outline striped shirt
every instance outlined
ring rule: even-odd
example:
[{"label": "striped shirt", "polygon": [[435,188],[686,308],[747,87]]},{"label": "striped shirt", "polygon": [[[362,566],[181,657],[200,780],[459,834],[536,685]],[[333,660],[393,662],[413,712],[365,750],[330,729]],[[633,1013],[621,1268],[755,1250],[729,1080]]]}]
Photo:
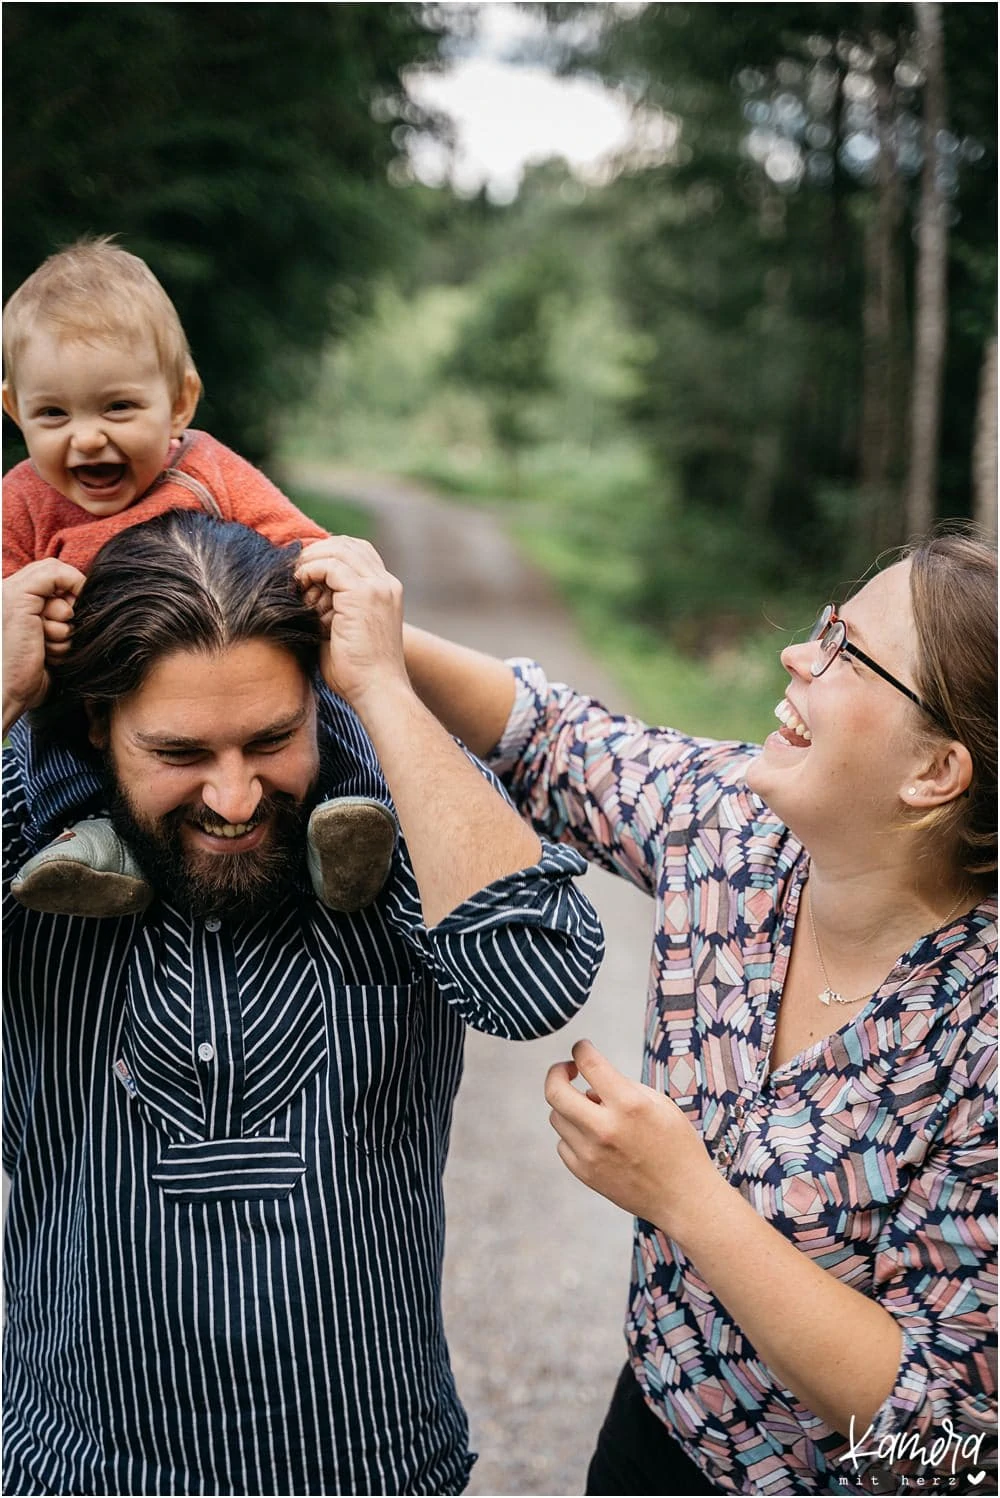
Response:
[{"label": "striped shirt", "polygon": [[[696,740],[619,716],[547,679],[535,664],[517,661],[518,692],[510,720],[490,763],[505,773],[516,801],[545,835],[565,841],[655,896],[657,908],[642,1080],[673,1098],[696,1126],[717,1167],[766,1220],[824,1269],[880,1303],[899,1321],[904,1351],[894,1387],[861,1445],[870,1450],[897,1437],[895,1474],[920,1471],[921,1458],[951,1427],[965,1443],[961,1466],[983,1466],[996,1419],[995,1098],[996,899],[918,941],[897,963],[865,1008],[839,1030],[772,1070],[769,1056],[808,860],[800,843],[744,784],[753,746]],[[724,1491],[761,1494],[861,1492],[873,1458],[846,1461],[846,1443],[781,1384],[678,1247],[649,1222],[637,1221],[626,1333],[631,1363],[648,1402],[714,1484]],[[950,1473],[954,1441],[935,1474]]]},{"label": "striped shirt", "polygon": [[[439,1295],[444,1236],[442,1178],[466,1024],[518,1040],[549,1033],[569,1020],[588,994],[603,949],[599,922],[573,882],[584,862],[570,850],[546,846],[539,864],[495,882],[427,930],[404,844],[400,844],[389,881],[375,904],[353,917],[329,911],[302,885],[263,919],[245,922],[195,921],[160,901],[141,917],[99,920],[40,915],[11,904],[6,913],[4,1163],[12,1182],[5,1246],[5,1492],[181,1494],[459,1493],[471,1467],[465,1416],[450,1372]],[[19,765],[11,760],[5,783],[6,856],[14,868],[23,859],[26,809]]]}]

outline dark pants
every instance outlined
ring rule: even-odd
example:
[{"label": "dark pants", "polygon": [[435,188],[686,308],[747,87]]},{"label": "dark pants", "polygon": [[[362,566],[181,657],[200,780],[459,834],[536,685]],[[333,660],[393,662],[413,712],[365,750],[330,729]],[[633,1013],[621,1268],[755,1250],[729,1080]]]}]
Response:
[{"label": "dark pants", "polygon": [[697,1498],[722,1491],[709,1483],[699,1468],[692,1463],[669,1433],[666,1427],[647,1405],[630,1366],[626,1364],[619,1378],[588,1470],[586,1492],[590,1495],[655,1495],[659,1498]]}]

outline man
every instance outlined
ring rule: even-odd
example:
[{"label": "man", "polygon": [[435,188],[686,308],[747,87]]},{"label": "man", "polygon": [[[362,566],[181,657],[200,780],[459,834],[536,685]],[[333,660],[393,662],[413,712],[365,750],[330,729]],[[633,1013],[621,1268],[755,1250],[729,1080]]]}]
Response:
[{"label": "man", "polygon": [[[296,560],[243,528],[177,512],[132,530],[103,549],[75,605],[72,645],[39,722],[66,748],[87,744],[105,766],[111,816],[150,874],[159,897],[144,915],[106,921],[8,911],[5,1163],[13,1181],[7,1235],[6,1491],[13,1493],[460,1493],[468,1478],[467,1425],[449,1370],[439,1297],[443,1236],[441,1181],[465,1023],[517,1039],[558,1029],[584,1001],[601,955],[600,924],[571,881],[582,865],[574,853],[541,844],[414,697],[402,662],[400,589],[365,542],[317,541]],[[380,759],[403,832],[390,878],[376,903],[354,916],[327,910],[313,896],[295,853],[312,802],[335,791],[346,748]],[[70,582],[58,561],[44,561],[5,584],[5,718],[14,719],[45,693],[43,612]],[[318,733],[312,678],[317,662],[324,682],[355,709],[341,709],[341,738]],[[24,811],[16,753],[7,772],[7,858],[17,868]]]}]

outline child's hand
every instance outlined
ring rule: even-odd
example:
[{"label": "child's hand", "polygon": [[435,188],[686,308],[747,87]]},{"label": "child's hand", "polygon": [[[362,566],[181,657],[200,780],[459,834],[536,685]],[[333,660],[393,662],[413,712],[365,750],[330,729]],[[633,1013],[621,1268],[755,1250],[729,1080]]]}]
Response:
[{"label": "child's hand", "polygon": [[3,582],[3,606],[4,732],[26,711],[41,704],[49,688],[48,663],[67,648],[74,600],[85,582],[84,575],[72,566],[51,558],[28,564]]},{"label": "child's hand", "polygon": [[42,618],[45,641],[45,663],[50,664],[57,661],[67,654],[70,644],[75,599],[75,595],[61,594],[47,599],[42,612]]}]

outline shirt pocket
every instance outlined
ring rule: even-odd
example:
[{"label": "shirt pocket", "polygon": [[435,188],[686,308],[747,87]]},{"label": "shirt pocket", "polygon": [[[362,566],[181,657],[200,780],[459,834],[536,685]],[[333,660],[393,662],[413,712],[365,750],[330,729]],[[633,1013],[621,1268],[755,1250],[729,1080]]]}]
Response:
[{"label": "shirt pocket", "polygon": [[338,989],[332,1011],[329,1045],[330,1091],[334,1105],[339,1105],[344,1138],[348,1144],[367,1153],[378,1153],[396,1144],[414,1123],[416,1112],[415,1083],[418,1076],[417,1053],[421,1036],[420,985],[349,985]]}]

